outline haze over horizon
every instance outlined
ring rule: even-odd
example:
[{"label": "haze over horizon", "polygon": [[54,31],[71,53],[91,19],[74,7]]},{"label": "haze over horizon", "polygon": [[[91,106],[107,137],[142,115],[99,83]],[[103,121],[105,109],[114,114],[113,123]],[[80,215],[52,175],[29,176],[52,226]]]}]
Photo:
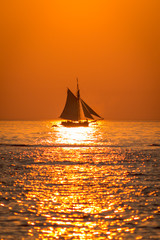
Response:
[{"label": "haze over horizon", "polygon": [[76,0],[45,1],[39,0],[28,1],[12,0],[10,2],[4,1],[0,5],[0,14],[1,36],[0,41],[1,49],[0,62],[1,60],[0,75],[0,120],[45,120],[58,118],[65,104],[67,87],[76,92],[76,78],[78,77],[82,98],[99,114],[107,120],[160,120],[160,13],[160,1],[154,0],[129,0],[106,0],[87,0]]}]

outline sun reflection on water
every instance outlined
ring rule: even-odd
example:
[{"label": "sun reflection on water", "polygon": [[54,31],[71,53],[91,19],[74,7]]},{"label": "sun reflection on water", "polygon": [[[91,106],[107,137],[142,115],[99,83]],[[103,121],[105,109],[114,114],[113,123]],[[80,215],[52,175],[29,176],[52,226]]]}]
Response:
[{"label": "sun reflection on water", "polygon": [[[96,139],[100,144],[101,136],[101,131],[100,126],[93,125],[88,128],[66,128],[61,126],[49,129],[44,138],[44,146],[22,148],[17,150],[16,155],[7,169],[8,173],[5,178],[5,171],[3,178],[3,183],[5,191],[0,197],[7,199],[0,207],[7,209],[12,215],[7,223],[12,219],[19,228],[21,232],[27,231],[27,237],[30,239],[141,239],[147,227],[153,224],[154,229],[156,229],[155,216],[159,217],[158,199],[156,203],[157,190],[147,187],[148,182],[147,178],[147,174],[144,174],[145,181],[141,181],[142,174],[139,171],[146,171],[150,159],[149,155],[138,156],[139,153],[134,153],[131,149],[125,150],[119,147],[107,147],[101,144],[94,146]],[[12,176],[9,183],[7,189],[6,179]],[[137,167],[137,155],[139,158],[139,166]],[[155,208],[153,213],[152,209],[153,205]],[[10,204],[11,199],[14,201]]]},{"label": "sun reflection on water", "polygon": [[94,127],[92,126],[86,127],[68,128],[61,126],[57,129],[57,136],[56,143],[65,144],[85,144],[91,142],[93,143],[94,139],[93,139],[95,131]]},{"label": "sun reflection on water", "polygon": [[[118,170],[114,165],[110,166],[103,163],[103,154],[99,155],[95,161],[91,164],[88,160],[88,155],[94,155],[93,151],[89,149],[81,150],[83,149],[66,148],[68,149],[63,150],[63,162],[58,162],[58,158],[55,164],[55,159],[51,160],[51,156],[48,149],[44,151],[41,157],[42,159],[47,156],[47,160],[53,162],[48,165],[47,163],[40,166],[38,165],[33,166],[31,171],[29,180],[32,188],[28,186],[30,190],[27,194],[27,200],[32,203],[27,210],[34,214],[33,220],[28,221],[28,225],[32,227],[32,231],[31,236],[37,232],[38,236],[42,238],[49,237],[69,239],[91,239],[95,238],[100,239],[120,239],[119,237],[128,232],[130,233],[134,232],[134,227],[129,227],[128,223],[139,221],[131,206],[127,203],[129,196],[132,192],[132,188],[123,188],[130,180],[130,178],[124,178],[128,175],[124,168]],[[100,156],[102,164],[98,166]],[[105,149],[101,149],[102,154]],[[46,155],[47,150],[49,154]],[[128,210],[130,213],[126,214]],[[125,201],[121,199],[127,199]]]}]

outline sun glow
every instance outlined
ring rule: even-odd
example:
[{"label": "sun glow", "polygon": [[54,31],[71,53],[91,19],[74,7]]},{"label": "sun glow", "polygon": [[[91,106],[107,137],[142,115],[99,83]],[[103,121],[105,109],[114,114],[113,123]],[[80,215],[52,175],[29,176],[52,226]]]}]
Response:
[{"label": "sun glow", "polygon": [[58,137],[57,140],[59,143],[72,144],[86,144],[90,142],[91,141],[91,137],[93,134],[93,127],[82,127],[68,128],[61,126],[60,126],[57,133]]}]

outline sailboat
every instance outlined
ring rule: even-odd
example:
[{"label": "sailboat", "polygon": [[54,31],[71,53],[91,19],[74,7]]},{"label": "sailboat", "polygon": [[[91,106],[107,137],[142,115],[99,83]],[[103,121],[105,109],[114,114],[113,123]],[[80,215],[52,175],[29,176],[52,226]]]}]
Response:
[{"label": "sailboat", "polygon": [[65,106],[60,116],[60,118],[65,120],[66,121],[62,121],[61,124],[62,125],[66,127],[88,127],[90,122],[89,121],[89,120],[96,121],[95,117],[99,119],[97,120],[102,120],[103,118],[98,115],[90,106],[81,99],[80,95],[80,91],[78,82],[78,78],[77,81],[77,93],[75,96],[69,88],[67,90],[67,97],[66,101]]}]

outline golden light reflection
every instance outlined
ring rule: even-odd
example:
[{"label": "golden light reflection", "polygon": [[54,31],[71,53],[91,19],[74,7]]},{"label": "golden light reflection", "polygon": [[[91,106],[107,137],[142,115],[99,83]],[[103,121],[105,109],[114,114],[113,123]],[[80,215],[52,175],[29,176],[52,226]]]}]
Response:
[{"label": "golden light reflection", "polygon": [[[39,162],[35,158],[35,163],[41,163],[43,158],[43,165],[36,164],[31,167],[30,175],[28,178],[28,186],[26,185],[25,190],[29,189],[26,194],[28,203],[27,210],[33,214],[31,218],[26,221],[32,230],[29,234],[36,234],[40,238],[60,238],[68,239],[72,238],[83,239],[119,239],[128,233],[133,233],[135,229],[131,223],[136,223],[139,219],[136,212],[132,212],[132,207],[127,203],[128,199],[127,195],[132,194],[132,188],[122,188],[131,180],[123,175],[127,174],[125,170],[119,168],[115,165],[105,164],[107,159],[113,158],[112,152],[104,153],[104,149],[99,149],[95,159],[95,150],[88,148],[79,148],[64,148],[63,150],[58,148],[54,149],[54,155],[56,154],[57,158],[52,158],[53,153],[53,149],[46,148],[39,157]],[[68,129],[68,133],[72,138],[71,143],[77,134],[81,135],[80,129],[72,130]],[[86,137],[90,130],[85,130]],[[99,165],[100,159],[103,164]],[[126,204],[123,202],[126,197]],[[67,130],[62,130],[62,132]]]},{"label": "golden light reflection", "polygon": [[[20,214],[25,216],[23,224],[28,227],[28,235],[37,239],[129,239],[133,233],[136,239],[141,238],[141,232],[136,232],[136,225],[146,226],[153,218],[153,214],[145,214],[139,215],[138,207],[143,201],[145,187],[141,184],[137,184],[134,170],[131,175],[130,172],[134,163],[134,157],[130,156],[131,159],[128,165],[124,151],[120,147],[114,148],[108,147],[101,145],[94,147],[96,137],[100,143],[101,137],[99,130],[100,126],[94,125],[88,128],[67,128],[60,126],[54,127],[46,133],[45,143],[43,147],[40,146],[31,151],[28,147],[28,160],[29,164],[24,163],[25,174],[21,180],[17,180],[16,184],[23,189],[23,194],[19,196],[16,203],[20,208],[17,212],[16,219]],[[155,191],[149,191],[147,200],[142,204],[147,207],[149,197],[153,198]],[[13,212],[14,206],[9,206],[9,210]],[[27,151],[25,148],[24,154],[26,157]]]},{"label": "golden light reflection", "polygon": [[[115,139],[113,147],[107,147],[106,145],[109,135],[105,134],[105,138],[99,132],[103,126],[99,125],[92,126],[88,128],[69,129],[59,126],[54,127],[48,126],[43,128],[43,136],[40,136],[40,144],[17,147],[11,146],[10,151],[5,160],[7,166],[1,175],[3,178],[0,185],[2,190],[0,194],[1,198],[0,209],[5,214],[9,216],[7,222],[3,221],[8,230],[8,224],[12,233],[14,225],[15,231],[20,228],[20,232],[25,232],[24,238],[35,239],[142,239],[144,231],[152,228],[154,236],[159,237],[157,229],[158,216],[160,211],[158,191],[156,187],[150,187],[149,181],[153,180],[147,176],[148,167],[151,167],[150,154],[146,151],[141,152],[136,148],[132,149],[124,147],[115,146],[121,134],[117,135],[118,129],[114,128]],[[41,143],[41,138],[44,142],[43,146]],[[16,153],[13,158],[12,151]],[[4,151],[8,151],[6,146]],[[18,235],[16,239],[21,239]]]},{"label": "golden light reflection", "polygon": [[94,126],[90,125],[89,127],[75,127],[67,128],[59,125],[58,129],[57,130],[57,136],[56,143],[65,144],[89,144],[91,142],[93,143],[94,138],[95,130]]}]

